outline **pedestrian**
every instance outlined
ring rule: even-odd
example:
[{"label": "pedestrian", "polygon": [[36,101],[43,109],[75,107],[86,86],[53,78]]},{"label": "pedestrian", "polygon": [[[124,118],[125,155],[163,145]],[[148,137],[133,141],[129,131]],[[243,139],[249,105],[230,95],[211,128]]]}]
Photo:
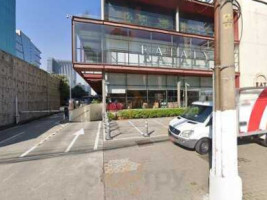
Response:
[{"label": "pedestrian", "polygon": [[67,106],[65,106],[64,109],[64,119],[67,120],[69,119],[69,111]]}]

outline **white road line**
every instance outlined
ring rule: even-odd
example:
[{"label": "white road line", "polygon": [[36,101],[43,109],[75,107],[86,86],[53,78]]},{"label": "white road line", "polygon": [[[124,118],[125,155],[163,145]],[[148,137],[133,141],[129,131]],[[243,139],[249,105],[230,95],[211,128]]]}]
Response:
[{"label": "white road line", "polygon": [[161,125],[166,128],[170,128],[159,121],[155,120],[153,121],[157,123],[157,124]]},{"label": "white road line", "polygon": [[84,129],[81,129],[81,130],[77,132],[74,134],[76,136],[74,138],[70,144],[65,151],[65,153],[69,152],[72,147],[80,135],[84,134]]},{"label": "white road line", "polygon": [[41,145],[46,141],[53,135],[55,134],[53,133],[51,134],[44,139],[42,141],[35,145],[30,149],[21,155],[20,157],[25,157],[27,155],[36,148]]},{"label": "white road line", "polygon": [[101,122],[99,122],[98,129],[98,130],[95,141],[94,150],[97,150],[99,141],[100,132],[101,126]]},{"label": "white road line", "polygon": [[56,135],[56,133],[57,133],[62,129],[65,127],[61,127],[58,131],[52,133],[42,140],[37,144],[35,145],[30,149],[18,157],[24,157],[34,150],[36,148],[41,145],[52,137]]},{"label": "white road line", "polygon": [[0,144],[4,143],[10,140],[15,138],[24,133],[26,132],[22,132],[18,133],[18,134],[4,140],[0,142]]},{"label": "white road line", "polygon": [[36,148],[37,148],[38,145],[33,146],[31,149],[30,149],[18,157],[25,157],[27,155]]},{"label": "white road line", "polygon": [[141,135],[144,135],[144,133],[138,128],[130,121],[127,122],[132,125]]}]

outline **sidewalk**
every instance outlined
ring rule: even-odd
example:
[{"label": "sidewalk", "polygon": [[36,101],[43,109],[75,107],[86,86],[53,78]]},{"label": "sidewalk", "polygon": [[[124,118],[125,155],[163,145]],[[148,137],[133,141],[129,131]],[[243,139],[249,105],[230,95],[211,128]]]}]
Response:
[{"label": "sidewalk", "polygon": [[170,121],[173,117],[169,118],[164,118],[142,119],[134,119],[126,120],[110,121],[110,133],[112,140],[104,140],[104,149],[110,149],[119,148],[138,145],[144,145],[144,144],[160,142],[167,141],[169,140],[168,133],[168,125]]}]

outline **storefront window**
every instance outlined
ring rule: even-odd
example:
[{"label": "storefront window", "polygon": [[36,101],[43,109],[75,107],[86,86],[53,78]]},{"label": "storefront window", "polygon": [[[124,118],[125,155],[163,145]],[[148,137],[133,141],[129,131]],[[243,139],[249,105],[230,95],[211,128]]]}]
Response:
[{"label": "storefront window", "polygon": [[154,108],[165,108],[167,107],[166,90],[153,90],[155,91],[151,90],[153,91],[148,91],[148,101],[149,107]]},{"label": "storefront window", "polygon": [[127,91],[127,107],[128,109],[137,108],[146,108],[147,106],[147,93],[146,89],[145,91],[140,90],[136,90],[134,91]]},{"label": "storefront window", "polygon": [[[108,109],[113,110],[139,108],[173,108],[178,107],[177,95],[178,91],[178,83],[180,83],[180,100],[181,106],[188,105],[195,101],[202,100],[212,100],[212,77],[196,77],[188,76],[154,75],[126,74],[112,73],[107,74],[109,84],[108,85]],[[187,93],[187,103],[185,102],[186,98],[186,91]]]}]

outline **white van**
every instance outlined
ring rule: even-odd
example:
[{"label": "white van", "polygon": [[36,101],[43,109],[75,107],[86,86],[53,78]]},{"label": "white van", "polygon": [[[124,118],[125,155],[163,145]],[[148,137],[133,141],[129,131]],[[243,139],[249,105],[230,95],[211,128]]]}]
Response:
[{"label": "white van", "polygon": [[[169,134],[171,142],[177,143],[183,146],[191,149],[195,149],[198,153],[205,154],[209,152],[211,148],[212,129],[212,118],[213,102],[200,102],[193,102],[191,106],[187,109],[183,115],[177,117],[170,122],[169,127]],[[237,107],[239,122],[239,133],[237,137],[257,136],[257,137],[265,135],[267,132],[267,88],[245,88],[240,90],[239,89]],[[267,137],[264,137],[263,144],[266,145],[267,143]]]}]

